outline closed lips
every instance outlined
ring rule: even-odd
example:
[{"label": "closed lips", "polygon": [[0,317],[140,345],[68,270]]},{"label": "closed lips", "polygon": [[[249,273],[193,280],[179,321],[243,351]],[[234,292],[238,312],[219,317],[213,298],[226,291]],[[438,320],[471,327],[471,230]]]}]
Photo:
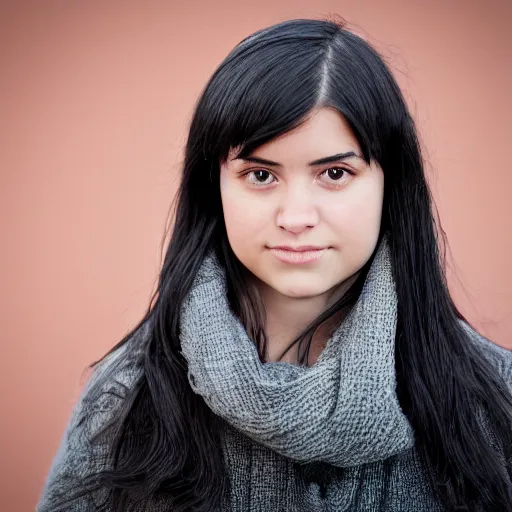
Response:
[{"label": "closed lips", "polygon": [[278,246],[276,247],[270,248],[271,252],[280,260],[286,263],[299,264],[311,262],[318,260],[326,250],[326,248],[310,247],[291,248],[291,247]]},{"label": "closed lips", "polygon": [[275,249],[289,251],[296,252],[315,251],[324,250],[325,248],[326,247],[310,246],[300,246],[296,247],[286,246],[274,246],[276,247],[271,247],[271,249]]}]

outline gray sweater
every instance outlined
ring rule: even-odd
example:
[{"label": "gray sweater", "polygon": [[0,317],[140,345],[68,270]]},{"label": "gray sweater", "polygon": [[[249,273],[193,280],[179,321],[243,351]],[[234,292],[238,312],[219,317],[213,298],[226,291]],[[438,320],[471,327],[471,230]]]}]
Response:
[{"label": "gray sweater", "polygon": [[[318,463],[302,466],[241,434],[227,423],[223,423],[224,429],[221,435],[226,459],[230,470],[231,494],[224,497],[222,510],[259,512],[278,511],[295,512],[316,511],[347,511],[430,512],[443,510],[434,498],[415,447],[383,461],[344,468]],[[109,419],[122,399],[115,397],[121,383],[130,386],[140,374],[140,370],[127,355],[139,339],[135,338],[104,360],[91,377],[75,407],[58,451],[54,459],[36,510],[40,512],[63,510],[82,512],[93,512],[101,496],[87,496],[63,509],[55,507],[56,501],[78,488],[84,476],[93,470],[88,455],[91,448],[90,437]],[[484,345],[486,352],[500,374],[512,385],[512,353],[479,336],[477,340]],[[172,503],[155,503],[149,510],[160,512],[172,510]],[[115,392],[98,394],[98,390],[104,392]]]}]

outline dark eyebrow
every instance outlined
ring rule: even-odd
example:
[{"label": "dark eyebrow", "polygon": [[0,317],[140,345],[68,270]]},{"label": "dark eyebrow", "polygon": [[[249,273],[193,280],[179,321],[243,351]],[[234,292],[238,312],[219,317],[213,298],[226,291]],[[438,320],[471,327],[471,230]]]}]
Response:
[{"label": "dark eyebrow", "polygon": [[[331,156],[325,157],[309,162],[308,166],[313,166],[331,163],[338,162],[345,159],[352,157],[360,158],[364,158],[353,151],[349,151],[351,152],[339,153]],[[240,159],[249,162],[278,167],[282,167],[282,164],[269,160],[257,157],[252,156],[248,156],[244,158],[235,158],[232,160]]]}]

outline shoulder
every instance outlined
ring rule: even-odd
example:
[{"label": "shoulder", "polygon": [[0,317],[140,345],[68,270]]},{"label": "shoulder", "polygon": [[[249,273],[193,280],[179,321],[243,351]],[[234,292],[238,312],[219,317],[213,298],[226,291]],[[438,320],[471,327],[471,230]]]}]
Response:
[{"label": "shoulder", "polygon": [[55,510],[62,510],[61,506],[74,496],[73,510],[96,510],[94,503],[96,497],[84,491],[87,478],[106,468],[109,464],[107,455],[109,442],[101,435],[119,410],[130,389],[134,387],[142,374],[141,356],[149,334],[148,325],[144,325],[133,332],[124,344],[106,356],[95,366],[82,391],[78,400],[73,409],[57,452],[54,457],[36,509],[39,512],[49,512]]},{"label": "shoulder", "polygon": [[102,429],[116,413],[131,389],[135,387],[143,372],[141,358],[149,333],[148,325],[144,324],[132,333],[125,343],[110,353],[94,366],[71,413],[64,437],[81,443],[89,444],[95,434],[99,433]]},{"label": "shoulder", "polygon": [[142,359],[143,351],[149,335],[149,327],[146,322],[140,328],[133,332],[125,343],[102,359],[93,369],[82,392],[74,412],[77,417],[75,423],[87,425],[87,430],[91,434],[105,424],[116,411],[128,394],[136,385],[143,373]]},{"label": "shoulder", "polygon": [[466,322],[462,320],[458,320],[469,336],[470,340],[478,347],[483,354],[495,367],[497,371],[504,379],[511,388],[512,386],[512,351],[495,343],[484,336]]}]

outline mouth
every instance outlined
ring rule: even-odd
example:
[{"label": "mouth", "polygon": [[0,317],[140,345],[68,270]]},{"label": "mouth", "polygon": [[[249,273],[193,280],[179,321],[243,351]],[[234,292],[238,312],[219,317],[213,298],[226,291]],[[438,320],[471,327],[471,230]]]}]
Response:
[{"label": "mouth", "polygon": [[318,261],[328,249],[328,247],[310,246],[299,246],[295,247],[289,246],[276,246],[272,247],[267,247],[276,258],[282,262],[290,264],[304,264]]}]

